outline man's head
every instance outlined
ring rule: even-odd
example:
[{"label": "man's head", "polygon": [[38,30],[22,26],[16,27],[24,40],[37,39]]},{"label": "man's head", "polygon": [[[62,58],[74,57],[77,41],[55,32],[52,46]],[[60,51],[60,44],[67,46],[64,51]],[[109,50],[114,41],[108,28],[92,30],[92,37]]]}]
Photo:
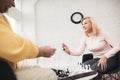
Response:
[{"label": "man's head", "polygon": [[5,13],[10,9],[8,8],[15,7],[15,5],[14,0],[0,0],[0,13]]}]

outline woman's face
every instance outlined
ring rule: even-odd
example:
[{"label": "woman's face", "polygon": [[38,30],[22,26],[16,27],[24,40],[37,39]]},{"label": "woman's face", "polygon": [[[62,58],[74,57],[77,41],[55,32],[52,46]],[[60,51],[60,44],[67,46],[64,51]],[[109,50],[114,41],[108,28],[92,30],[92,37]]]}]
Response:
[{"label": "woman's face", "polygon": [[83,30],[86,32],[90,32],[88,33],[92,32],[92,26],[91,22],[87,19],[86,19],[82,21]]},{"label": "woman's face", "polygon": [[0,0],[0,13],[4,13],[8,11],[10,9],[8,8],[15,7],[15,5],[14,0]]}]

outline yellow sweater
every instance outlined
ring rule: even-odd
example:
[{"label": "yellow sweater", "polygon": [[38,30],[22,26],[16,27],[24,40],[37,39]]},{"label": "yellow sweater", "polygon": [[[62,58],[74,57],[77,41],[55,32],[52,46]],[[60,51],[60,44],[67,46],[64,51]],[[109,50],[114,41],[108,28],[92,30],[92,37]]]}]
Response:
[{"label": "yellow sweater", "polygon": [[13,65],[14,64],[15,64],[20,61],[24,59],[31,58],[33,58],[37,56],[39,52],[39,50],[37,46],[32,44],[31,41],[25,39],[21,37],[13,32],[9,23],[6,17],[2,14],[0,14],[0,58],[4,59],[9,62],[9,63]]}]

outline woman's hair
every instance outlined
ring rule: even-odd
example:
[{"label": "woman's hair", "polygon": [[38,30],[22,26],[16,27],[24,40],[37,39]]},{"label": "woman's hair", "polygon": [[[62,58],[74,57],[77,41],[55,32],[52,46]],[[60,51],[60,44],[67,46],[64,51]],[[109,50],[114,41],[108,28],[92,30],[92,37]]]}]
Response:
[{"label": "woman's hair", "polygon": [[[92,17],[85,17],[80,21],[82,22],[87,19],[88,20],[89,20],[92,26],[92,29],[96,37],[97,36],[99,35],[99,29],[96,23],[93,19]],[[86,33],[85,31],[86,36],[90,37],[89,36],[87,32]]]}]

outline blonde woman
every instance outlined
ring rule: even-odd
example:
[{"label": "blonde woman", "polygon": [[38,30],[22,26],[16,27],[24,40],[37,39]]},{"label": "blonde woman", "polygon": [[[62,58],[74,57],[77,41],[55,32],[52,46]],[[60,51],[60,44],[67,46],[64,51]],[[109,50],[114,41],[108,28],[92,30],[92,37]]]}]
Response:
[{"label": "blonde woman", "polygon": [[91,80],[101,80],[102,74],[103,73],[111,69],[116,68],[118,64],[117,63],[116,56],[113,55],[116,55],[120,50],[120,45],[119,43],[115,43],[104,31],[99,28],[98,27],[96,23],[95,22],[92,17],[86,17],[81,20],[83,29],[85,34],[83,37],[83,38],[80,45],[81,45],[80,49],[77,51],[71,51],[65,43],[62,44],[62,46],[64,50],[67,54],[75,56],[80,56],[83,52],[84,54],[84,52],[87,46],[87,49],[91,51],[94,57],[94,58],[85,62],[85,64],[89,64],[91,65],[91,69],[98,71],[99,74],[94,78]]}]

